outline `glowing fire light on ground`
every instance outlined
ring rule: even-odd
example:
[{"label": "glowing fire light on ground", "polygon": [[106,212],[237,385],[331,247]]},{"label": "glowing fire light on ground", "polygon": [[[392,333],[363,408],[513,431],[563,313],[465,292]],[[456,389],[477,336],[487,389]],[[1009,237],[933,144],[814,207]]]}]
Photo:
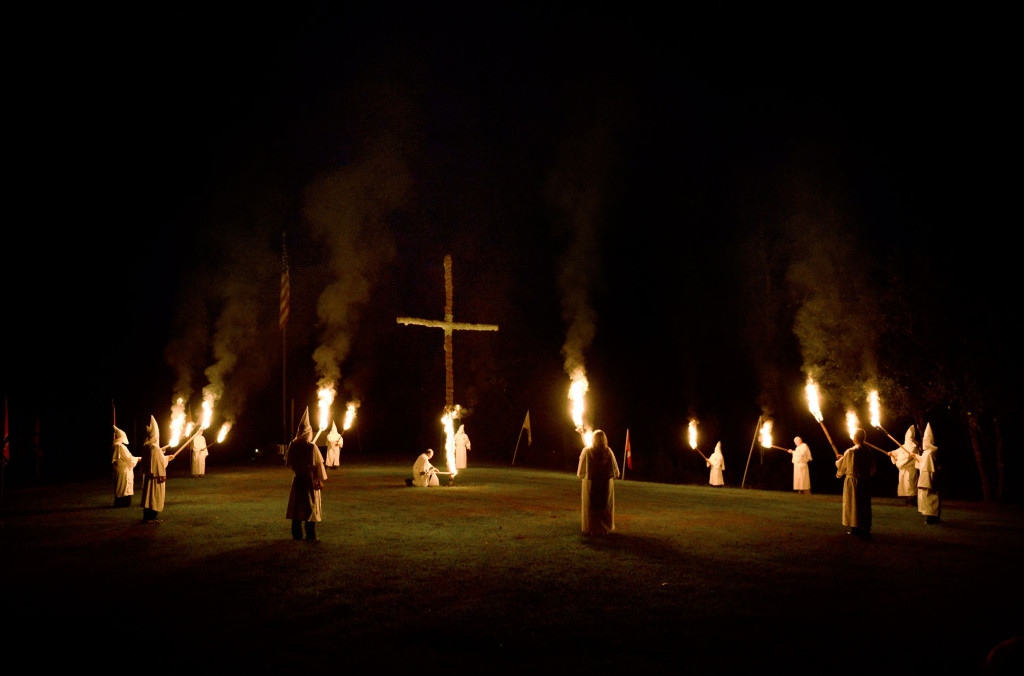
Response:
[{"label": "glowing fire light on ground", "polygon": [[870,410],[870,422],[872,427],[879,428],[881,427],[880,418],[880,405],[879,396],[877,390],[873,390],[868,394],[868,399]]},{"label": "glowing fire light on ground", "polygon": [[218,444],[219,443],[223,442],[232,426],[231,422],[224,422],[221,427],[216,440]]},{"label": "glowing fire light on ground", "polygon": [[847,426],[850,438],[853,439],[854,435],[860,424],[857,414],[852,410],[847,412],[846,416]]},{"label": "glowing fire light on ground", "polygon": [[451,477],[456,476],[458,472],[456,467],[455,446],[454,438],[455,434],[454,425],[453,421],[457,415],[457,410],[445,414],[441,420],[444,427],[446,438],[445,444],[447,468]]},{"label": "glowing fire light on ground", "polygon": [[820,408],[819,399],[819,390],[818,385],[809,376],[806,387],[806,393],[810,411],[814,417],[819,423],[823,422],[823,416]]},{"label": "glowing fire light on ground", "polygon": [[358,408],[358,403],[354,402],[347,403],[347,408],[343,423],[343,431],[347,431],[351,426],[354,421],[356,413],[356,409]]},{"label": "glowing fire light on ground", "polygon": [[773,423],[770,421],[765,421],[762,426],[760,434],[761,444],[764,448],[771,448],[773,444],[772,431]]}]

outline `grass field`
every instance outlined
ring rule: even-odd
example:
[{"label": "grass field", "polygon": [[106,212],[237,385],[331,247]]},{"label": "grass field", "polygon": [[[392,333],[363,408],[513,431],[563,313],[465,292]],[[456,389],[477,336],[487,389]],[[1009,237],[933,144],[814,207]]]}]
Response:
[{"label": "grass field", "polygon": [[159,672],[245,670],[278,673],[302,665],[320,669],[492,673],[643,670],[650,672],[735,673],[750,669],[802,673],[924,673],[981,673],[986,652],[1001,640],[1023,633],[1024,520],[1020,509],[954,502],[944,504],[942,524],[926,526],[916,510],[891,497],[874,500],[874,537],[867,542],[849,536],[841,526],[839,496],[619,481],[617,485],[617,533],[589,539],[579,533],[579,481],[569,473],[504,467],[473,467],[459,475],[457,485],[424,490],[404,487],[411,463],[350,464],[330,473],[318,543],[293,542],[284,515],[291,475],[286,467],[268,463],[211,467],[206,478],[190,479],[172,465],[162,523],[143,525],[137,494],[130,509],[112,509],[112,482],[96,480],[6,491],[2,514],[3,646],[7,663],[25,657],[38,666],[142,668],[150,660]]}]

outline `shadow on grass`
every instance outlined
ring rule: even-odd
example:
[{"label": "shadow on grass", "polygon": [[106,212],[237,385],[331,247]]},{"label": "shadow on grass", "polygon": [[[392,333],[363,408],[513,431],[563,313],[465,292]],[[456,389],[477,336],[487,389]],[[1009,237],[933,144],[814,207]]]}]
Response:
[{"label": "shadow on grass", "polygon": [[580,534],[581,541],[586,546],[597,551],[616,554],[629,554],[643,558],[661,561],[677,561],[685,554],[681,550],[668,545],[664,538],[660,538],[616,532],[605,535],[586,535]]}]

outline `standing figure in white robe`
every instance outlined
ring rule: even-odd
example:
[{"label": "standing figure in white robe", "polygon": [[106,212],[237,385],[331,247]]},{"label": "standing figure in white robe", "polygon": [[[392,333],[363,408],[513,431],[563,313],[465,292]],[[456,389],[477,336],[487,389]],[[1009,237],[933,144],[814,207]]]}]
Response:
[{"label": "standing figure in white robe", "polygon": [[114,426],[114,437],[112,463],[114,471],[115,487],[114,507],[129,507],[131,503],[131,497],[134,492],[134,469],[140,458],[131,454],[127,448],[128,440],[125,432]]},{"label": "standing figure in white robe", "polygon": [[425,487],[438,486],[437,469],[431,464],[430,460],[434,454],[433,449],[428,449],[424,453],[420,454],[414,463],[413,470],[412,486]]},{"label": "standing figure in white robe", "polygon": [[467,452],[471,450],[471,443],[469,438],[464,429],[464,424],[460,426],[454,437],[456,465],[456,469],[460,470],[467,468]]},{"label": "standing figure in white robe", "polygon": [[871,497],[871,479],[876,470],[873,453],[874,451],[864,444],[866,433],[859,427],[854,433],[854,446],[848,449],[836,462],[837,469],[836,478],[844,478],[843,493],[842,524],[848,528],[848,533],[864,537],[869,536],[872,524]]},{"label": "standing figure in white robe", "polygon": [[142,501],[143,513],[143,523],[159,522],[159,513],[163,510],[166,496],[166,472],[169,461],[173,459],[173,455],[165,455],[165,447],[159,446],[159,430],[156,419],[151,415],[150,422],[146,429],[147,434],[142,455],[143,479]]},{"label": "standing figure in white robe", "polygon": [[794,437],[795,450],[786,450],[792,455],[793,471],[793,490],[803,494],[810,494],[810,480],[808,463],[812,460],[811,453],[808,445],[799,437]]},{"label": "standing figure in white robe", "polygon": [[713,486],[724,486],[724,457],[721,450],[721,442],[718,442],[713,453],[705,462],[710,469],[709,485]]},{"label": "standing figure in white robe", "polygon": [[303,539],[303,523],[305,526],[305,540],[317,542],[316,523],[322,520],[321,490],[328,475],[319,449],[313,442],[313,433],[309,420],[308,406],[300,422],[296,435],[289,445],[286,455],[286,463],[293,470],[294,476],[292,481],[286,513],[286,518],[291,520],[292,537],[296,540]]},{"label": "standing figure in white robe", "polygon": [[935,458],[938,449],[934,442],[933,432],[928,422],[922,440],[923,452],[915,457],[918,474],[917,489],[918,511],[926,517],[926,524],[933,524],[940,522],[941,504],[939,492],[939,484],[937,480],[938,468]]},{"label": "standing figure in white robe", "polygon": [[905,497],[907,505],[912,505],[916,502],[918,478],[918,471],[916,467],[916,458],[919,454],[919,447],[916,441],[915,428],[912,424],[906,432],[904,445],[889,454],[891,461],[898,469],[898,478],[897,497]]},{"label": "standing figure in white robe", "polygon": [[338,431],[335,423],[332,420],[332,426],[330,431],[327,436],[327,442],[325,464],[328,469],[335,469],[340,467],[340,451],[343,445],[343,440],[342,436]]},{"label": "standing figure in white robe", "polygon": [[594,430],[591,446],[584,448],[580,457],[577,476],[582,480],[581,497],[581,509],[582,533],[589,535],[605,535],[615,530],[615,508],[614,479],[621,477],[615,456],[608,445],[606,434],[601,430]]},{"label": "standing figure in white robe", "polygon": [[201,432],[191,441],[191,473],[192,477],[201,477],[205,475],[205,464],[208,453],[208,447],[205,438]]}]

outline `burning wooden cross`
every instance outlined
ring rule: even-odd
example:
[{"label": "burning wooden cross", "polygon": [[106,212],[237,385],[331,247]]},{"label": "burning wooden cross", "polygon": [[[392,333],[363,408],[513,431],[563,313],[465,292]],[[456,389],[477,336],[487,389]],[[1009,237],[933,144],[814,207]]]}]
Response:
[{"label": "burning wooden cross", "polygon": [[453,411],[455,407],[454,400],[453,349],[452,339],[454,331],[498,331],[498,325],[455,322],[453,316],[453,296],[452,261],[450,253],[444,258],[445,292],[444,321],[406,317],[396,317],[397,324],[412,325],[440,328],[444,330],[444,343],[446,374],[446,411]]}]

